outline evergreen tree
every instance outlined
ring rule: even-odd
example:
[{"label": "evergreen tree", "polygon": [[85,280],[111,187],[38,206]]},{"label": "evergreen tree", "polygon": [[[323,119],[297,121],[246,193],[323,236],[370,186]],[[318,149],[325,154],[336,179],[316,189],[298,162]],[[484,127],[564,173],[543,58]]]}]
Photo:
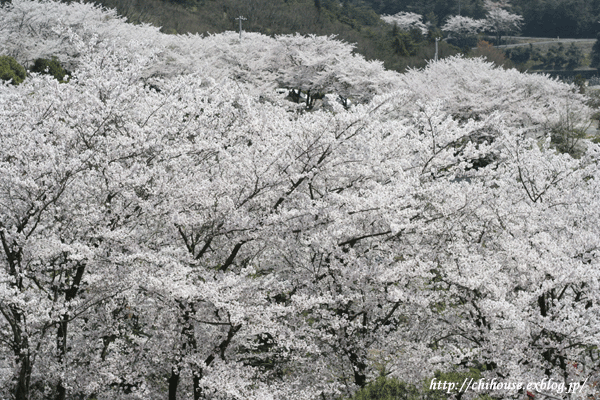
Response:
[{"label": "evergreen tree", "polygon": [[527,47],[521,46],[523,47],[517,47],[506,50],[506,54],[509,58],[512,61],[516,64],[523,64],[529,61],[531,57],[532,53],[531,48],[533,46]]},{"label": "evergreen tree", "polygon": [[55,78],[60,82],[63,82],[66,75],[69,75],[69,72],[64,69],[56,57],[52,57],[51,59],[47,59],[41,58],[36,59],[32,68],[31,67],[31,72],[35,72],[39,73],[52,75]]},{"label": "evergreen tree", "polygon": [[8,56],[0,56],[0,79],[4,81],[9,81],[10,79],[12,84],[17,85],[23,81],[26,76],[26,72],[24,68],[12,57]]},{"label": "evergreen tree", "polygon": [[548,51],[546,57],[545,63],[547,68],[551,69],[558,70],[562,69],[568,61],[564,50],[564,46],[561,42],[558,46],[552,46]]},{"label": "evergreen tree", "polygon": [[577,47],[575,43],[571,43],[566,53],[567,63],[566,69],[572,70],[580,66],[583,59],[583,55],[582,50]]},{"label": "evergreen tree", "polygon": [[400,56],[405,57],[414,55],[417,47],[410,33],[398,30],[395,35],[392,36],[392,47],[395,53]]}]

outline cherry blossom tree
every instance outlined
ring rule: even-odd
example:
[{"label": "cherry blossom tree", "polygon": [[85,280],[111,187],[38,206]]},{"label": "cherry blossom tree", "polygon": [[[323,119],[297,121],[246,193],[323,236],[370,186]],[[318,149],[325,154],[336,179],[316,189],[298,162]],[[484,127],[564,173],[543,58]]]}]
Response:
[{"label": "cherry blossom tree", "polygon": [[488,30],[496,35],[496,42],[499,46],[502,35],[507,35],[519,32],[523,21],[523,17],[519,15],[510,13],[507,11],[500,8],[496,8],[488,11],[486,18],[486,30]]},{"label": "cherry blossom tree", "polygon": [[485,28],[485,20],[477,20],[463,16],[457,15],[449,17],[441,28],[442,31],[447,32],[452,35],[452,37],[456,39],[459,45],[463,45],[468,38],[474,36]]},{"label": "cherry blossom tree", "polygon": [[277,37],[277,50],[273,56],[273,66],[276,70],[278,75],[277,81],[281,87],[294,88],[307,93],[307,105],[311,104],[311,95],[332,93],[361,102],[369,100],[375,95],[390,89],[394,83],[394,74],[384,70],[381,61],[367,61],[361,56],[352,53],[353,45],[338,41],[331,37],[288,35]]},{"label": "cherry blossom tree", "polygon": [[[53,1],[39,2],[27,0],[18,0],[4,5],[0,21],[0,52],[14,56],[18,61],[27,66],[31,65],[35,59],[57,57],[70,71],[80,65],[79,50],[73,46],[69,38],[69,32],[87,41],[88,46],[98,46],[118,41],[130,47],[128,54],[154,58],[154,63],[147,65],[141,79],[179,75],[186,73],[198,73],[216,82],[227,77],[251,84],[255,91],[271,101],[278,101],[271,95],[277,86],[322,95],[330,93],[364,102],[393,86],[393,74],[384,70],[381,62],[365,60],[362,56],[353,53],[353,45],[329,38],[297,35],[285,35],[275,38],[255,33],[246,33],[247,40],[239,42],[239,37],[233,32],[203,37],[199,35],[169,35],[160,33],[157,28],[145,25],[133,27],[115,13],[87,3],[79,3],[73,6]],[[309,93],[307,99],[308,105],[314,97]]]},{"label": "cherry blossom tree", "polygon": [[466,121],[470,119],[481,120],[495,111],[504,114],[503,123],[508,126],[525,130],[529,136],[544,137],[547,133],[564,129],[574,131],[578,131],[587,127],[591,111],[585,104],[585,99],[571,86],[541,75],[520,73],[513,69],[505,70],[481,59],[468,59],[454,57],[429,64],[423,71],[410,71],[401,77],[403,83],[398,88],[409,90],[412,94],[412,103],[407,104],[404,109],[412,111],[419,109],[418,101],[425,103],[442,99],[443,109],[457,119]]},{"label": "cherry blossom tree", "polygon": [[[53,48],[73,62],[73,77],[66,83],[33,72],[18,86],[4,84],[0,89],[0,338],[0,396],[21,400],[35,398],[160,399],[333,399],[350,396],[382,373],[419,384],[436,370],[485,366],[485,376],[534,381],[549,378],[577,384],[598,373],[599,227],[599,145],[584,140],[579,159],[557,152],[549,140],[554,130],[586,123],[590,113],[583,98],[569,85],[541,76],[498,69],[480,59],[449,58],[403,75],[383,71],[381,65],[352,55],[351,46],[330,38],[287,36],[239,42],[234,34],[166,37],[152,28],[131,26],[111,13],[89,5],[17,0],[3,7],[1,37],[31,40],[12,14],[17,13],[41,34],[38,48],[0,42],[24,60]],[[349,109],[336,104],[330,112],[291,113],[282,102],[260,101],[262,93],[278,84],[307,91],[330,91],[365,100]],[[62,26],[51,11],[63,8],[74,15],[71,23]],[[124,34],[120,41],[108,30],[93,31],[102,20]],[[94,16],[85,30],[76,23],[82,9]],[[156,40],[130,40],[144,31]],[[577,399],[592,393],[588,385]],[[207,60],[186,64],[203,54]]]},{"label": "cherry blossom tree", "polygon": [[126,42],[133,40],[140,41],[155,41],[160,34],[158,28],[147,25],[141,25],[134,31],[125,23],[125,19],[118,16],[115,10],[109,10],[87,3],[63,3],[52,1],[41,1],[17,0],[3,4],[0,16],[0,53],[7,55],[11,55],[24,65],[31,65],[35,59],[56,57],[71,69],[75,66],[78,54],[78,50],[73,45],[65,31],[71,30],[84,40],[95,38],[95,43],[109,42],[119,37]]},{"label": "cherry blossom tree", "polygon": [[[110,195],[105,186],[119,185],[109,178],[111,157],[92,145],[98,140],[106,140],[103,125],[113,117],[103,106],[112,100],[112,88],[95,86],[91,80],[87,81],[90,91],[83,91],[75,84],[58,85],[52,78],[38,76],[27,80],[23,89],[5,90],[2,96],[4,128],[2,158],[2,222],[0,237],[3,249],[2,314],[9,329],[2,332],[4,343],[9,343],[14,356],[16,372],[11,384],[2,386],[12,387],[15,399],[29,398],[32,385],[46,391],[45,384],[55,384],[56,399],[65,399],[67,379],[68,335],[77,336],[81,318],[85,319],[88,310],[106,299],[126,290],[131,283],[118,264],[110,261],[118,252],[122,222],[117,210],[111,211],[108,203],[118,194]],[[103,276],[113,276],[118,280],[104,285]],[[122,209],[125,216],[132,210]],[[106,174],[102,179],[97,170]],[[130,66],[125,74],[132,74]],[[125,178],[119,184],[127,185]]]},{"label": "cherry blossom tree", "polygon": [[[288,236],[296,241],[298,234],[284,229],[279,236],[273,234],[273,227],[282,226],[289,212],[281,211],[313,165],[328,165],[330,139],[344,142],[348,125],[342,121],[333,125],[326,113],[290,121],[286,109],[258,105],[235,84],[222,82],[216,87],[206,86],[192,75],[160,82],[160,92],[149,88],[141,77],[152,58],[140,59],[124,68],[127,50],[81,42],[82,62],[69,83],[63,84],[36,75],[21,89],[34,94],[25,102],[14,101],[24,92],[10,92],[3,98],[6,108],[15,103],[18,108],[2,114],[13,122],[5,130],[7,142],[16,141],[14,146],[6,148],[7,169],[13,171],[11,152],[37,146],[39,134],[58,146],[61,131],[70,145],[83,148],[59,155],[57,159],[76,169],[83,182],[53,189],[58,193],[33,216],[27,244],[7,235],[5,250],[9,283],[25,273],[25,283],[15,283],[19,290],[30,290],[33,282],[38,289],[30,301],[40,308],[20,310],[17,316],[6,318],[13,331],[27,330],[32,333],[24,343],[20,334],[6,337],[18,350],[14,364],[16,385],[6,385],[19,398],[26,398],[32,387],[44,384],[53,397],[64,398],[67,392],[99,396],[152,395],[156,379],[167,383],[170,398],[183,390],[199,398],[207,390],[247,398],[280,392],[306,399],[319,384],[326,393],[336,392],[338,386],[324,383],[333,376],[310,335],[299,340],[281,316],[298,310],[268,300],[292,284],[272,277],[280,272],[281,256],[275,258],[273,238]],[[63,226],[86,225],[70,235],[95,251],[71,266],[71,258],[81,259],[63,246],[58,258],[53,252],[47,259],[30,251],[54,236],[62,238],[68,234],[52,231],[57,207],[71,218]],[[260,375],[264,385],[257,386],[256,371],[264,367],[257,361],[270,355],[263,350],[253,356],[264,337],[276,344],[278,361],[273,374],[287,366],[303,373],[279,388],[268,379],[269,370]],[[15,184],[7,177],[27,175],[46,182],[49,172],[74,178],[76,172],[63,172],[51,164],[36,174],[18,170],[6,175],[6,204],[20,199],[10,188]],[[84,184],[95,188],[88,200],[68,197],[79,195]],[[73,212],[73,208],[99,210],[95,218]],[[30,165],[37,153],[21,152],[22,165]],[[119,278],[119,286],[106,278],[106,289],[95,281],[103,276]],[[38,312],[45,317],[42,324],[25,325]],[[56,283],[55,274],[64,270],[65,283]],[[18,134],[24,123],[32,127],[28,135]],[[21,260],[12,254],[26,253],[35,261]],[[14,291],[7,289],[6,301],[12,305]],[[233,386],[217,378],[225,374],[231,378]],[[310,347],[311,364],[301,361]],[[41,301],[52,290],[61,295]],[[52,331],[56,330],[57,349],[53,349]],[[76,162],[72,156],[81,154],[89,158]],[[101,235],[84,232],[104,227]],[[47,230],[33,236],[44,222]],[[322,363],[322,373],[309,372]],[[37,112],[53,102],[57,104],[44,112]],[[74,304],[83,295],[81,310]],[[7,233],[20,230],[6,225]],[[38,158],[55,160],[45,153]],[[57,316],[45,312],[57,308]],[[302,391],[311,376],[312,385]],[[170,283],[165,287],[164,276],[169,276]],[[187,376],[191,384],[181,385]],[[322,136],[326,126],[331,134]],[[35,199],[46,195],[33,193]]]},{"label": "cherry blossom tree", "polygon": [[502,147],[503,157],[496,162],[469,174],[469,181],[456,182],[464,195],[451,194],[452,202],[438,191],[431,195],[440,200],[438,213],[455,216],[463,222],[441,222],[439,243],[449,241],[450,245],[431,249],[437,263],[435,284],[440,295],[438,311],[447,328],[441,327],[435,342],[442,346],[449,343],[452,350],[445,355],[452,363],[487,368],[487,376],[503,380],[537,381],[542,377],[551,378],[568,386],[572,383],[581,384],[587,378],[597,376],[599,365],[595,344],[599,334],[595,328],[598,302],[595,287],[599,281],[593,265],[597,262],[596,226],[581,222],[587,219],[589,196],[597,192],[597,149],[594,145],[589,156],[576,161],[567,155],[554,153],[547,141],[541,145],[532,140],[522,141],[508,134],[493,145]]},{"label": "cherry blossom tree", "polygon": [[381,19],[387,23],[392,25],[396,25],[400,29],[405,31],[409,31],[412,29],[416,29],[420,30],[422,34],[427,34],[428,30],[427,26],[423,23],[422,19],[423,19],[422,15],[410,12],[400,12],[393,15],[382,15]]}]

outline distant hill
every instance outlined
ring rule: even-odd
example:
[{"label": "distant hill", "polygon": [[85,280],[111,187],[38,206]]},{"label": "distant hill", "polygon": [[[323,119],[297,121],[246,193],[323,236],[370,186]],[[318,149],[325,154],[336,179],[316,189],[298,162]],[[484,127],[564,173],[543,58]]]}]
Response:
[{"label": "distant hill", "polygon": [[[382,24],[379,15],[409,11],[423,15],[426,22],[436,26],[441,25],[448,16],[458,14],[475,18],[485,18],[487,0],[84,0],[117,9],[119,13],[133,22],[147,22],[163,27],[163,31],[172,33],[201,32],[220,32],[237,29],[235,17],[241,14],[248,19],[244,25],[246,30],[268,34],[309,33],[324,35],[337,34],[341,39],[357,44],[357,50],[368,58],[379,58],[396,69],[404,65],[412,65],[413,61],[395,59],[388,35],[390,27]],[[491,0],[509,7],[510,11],[524,16],[524,23],[522,32],[524,36],[585,38],[594,38],[600,30],[600,0]],[[0,0],[2,4],[11,0]]]},{"label": "distant hill", "polygon": [[[593,38],[600,29],[600,0],[495,0],[495,2],[509,5],[512,12],[522,15],[524,19],[523,32],[524,36],[584,38],[583,37]],[[430,22],[443,21],[447,16],[459,14],[476,18],[483,18],[485,14],[485,0],[363,0],[376,12],[382,14],[392,14],[402,11],[411,11],[426,16]]]},{"label": "distant hill", "polygon": [[513,10],[525,17],[525,25],[522,33],[527,36],[536,36],[582,38],[595,38],[596,33],[600,31],[600,0],[513,0],[514,5]]},{"label": "distant hill", "polygon": [[[304,34],[335,35],[340,39],[356,45],[356,51],[369,60],[376,59],[383,61],[386,68],[402,72],[408,68],[423,67],[435,56],[433,37],[448,16],[459,14],[476,18],[484,18],[486,13],[485,0],[155,0],[84,0],[115,9],[132,23],[149,23],[160,27],[165,33],[195,33],[208,34],[240,29],[236,17],[244,16],[243,29],[249,32],[257,32],[269,35],[296,33]],[[502,2],[514,12],[523,15],[525,19],[522,34],[530,36],[585,38],[595,37],[600,28],[600,0],[514,0]],[[383,14],[394,14],[401,11],[410,11],[423,15],[431,30],[430,35],[423,36],[417,32],[399,32],[379,18]],[[459,49],[440,42],[440,58],[456,54]]]},{"label": "distant hill", "polygon": [[[218,33],[230,30],[238,30],[237,16],[244,16],[243,29],[250,32],[258,32],[270,35],[295,33],[325,35],[336,35],[338,39],[356,44],[356,51],[368,59],[380,59],[388,69],[402,71],[409,67],[423,67],[429,59],[434,58],[435,46],[427,37],[401,35],[388,24],[384,23],[369,3],[361,0],[256,0],[85,0],[115,9],[133,23],[145,22],[162,27],[162,31],[168,33]],[[456,54],[459,50],[442,42],[440,49],[440,57]]]}]

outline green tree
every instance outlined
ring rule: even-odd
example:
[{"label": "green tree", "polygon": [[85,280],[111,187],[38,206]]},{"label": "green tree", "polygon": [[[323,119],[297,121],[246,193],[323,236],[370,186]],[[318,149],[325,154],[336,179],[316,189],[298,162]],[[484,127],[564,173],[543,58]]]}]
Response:
[{"label": "green tree", "polygon": [[64,77],[70,73],[64,69],[56,57],[52,57],[51,59],[47,59],[41,58],[36,59],[33,66],[29,71],[39,73],[52,75],[55,78],[60,82],[64,82]]},{"label": "green tree", "polygon": [[[486,369],[485,365],[478,368],[471,368],[467,371],[452,371],[446,372],[436,371],[433,378],[427,379],[420,385],[411,385],[395,378],[389,378],[382,375],[374,381],[368,384],[353,395],[352,400],[420,400],[424,399],[431,400],[446,400],[454,398],[459,399],[463,396],[459,389],[465,380],[471,380],[476,381],[482,378],[482,371]],[[452,385],[453,389],[442,389],[437,385],[444,382]],[[485,394],[477,397],[476,400],[492,400],[489,396]]]},{"label": "green tree", "polygon": [[7,56],[0,56],[0,79],[4,81],[8,81],[10,80],[12,84],[17,85],[21,83],[25,79],[26,75],[26,71],[13,57]]},{"label": "green tree", "polygon": [[547,68],[551,69],[558,70],[562,69],[568,61],[565,53],[564,46],[561,42],[558,46],[552,46],[548,51],[546,57],[545,63]]},{"label": "green tree", "polygon": [[536,62],[543,62],[544,58],[540,50],[540,48],[530,43],[529,45],[530,59]]},{"label": "green tree", "polygon": [[419,393],[415,386],[409,385],[394,378],[387,378],[382,376],[375,381],[369,384],[355,394],[352,400],[415,400],[419,398]]},{"label": "green tree", "polygon": [[582,52],[578,46],[573,42],[569,47],[566,53],[567,63],[566,69],[572,70],[580,66],[584,57]]},{"label": "green tree", "polygon": [[439,20],[435,13],[431,11],[426,15],[425,16],[425,21],[430,23],[431,27],[433,28],[437,28],[438,26]]},{"label": "green tree", "polygon": [[418,46],[417,46],[412,37],[410,33],[401,30],[397,30],[392,36],[392,47],[395,53],[396,54],[403,57],[406,57],[414,55]]},{"label": "green tree", "polygon": [[507,49],[506,54],[508,58],[516,64],[523,64],[529,61],[531,57],[531,48],[526,46],[516,47],[511,49]]}]

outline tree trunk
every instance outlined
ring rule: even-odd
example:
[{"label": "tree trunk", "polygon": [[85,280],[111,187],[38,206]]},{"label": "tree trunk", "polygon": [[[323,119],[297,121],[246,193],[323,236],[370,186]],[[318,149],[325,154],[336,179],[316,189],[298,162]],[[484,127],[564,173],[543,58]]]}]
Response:
[{"label": "tree trunk", "polygon": [[202,388],[200,387],[200,383],[203,373],[201,368],[199,371],[195,371],[194,373],[193,382],[194,400],[199,400],[203,397],[202,394]]},{"label": "tree trunk", "polygon": [[15,394],[15,400],[29,400],[29,394],[30,382],[32,367],[28,346],[28,340],[25,338],[22,343],[21,351],[18,357],[19,361],[19,371],[16,389]]},{"label": "tree trunk", "polygon": [[[14,305],[10,305],[6,308],[0,304],[0,310],[8,322],[13,332],[13,338],[12,343],[19,370],[16,379],[16,385],[14,395],[14,400],[28,400],[32,367],[32,363],[29,348],[29,343],[25,323],[25,317],[20,309]],[[4,229],[0,229],[0,240],[8,265],[8,274],[14,278],[14,283],[10,284],[12,288],[19,292],[23,292],[23,278],[21,265],[22,249],[14,243],[8,241],[4,233]]]},{"label": "tree trunk", "polygon": [[168,380],[168,399],[171,400],[177,400],[176,397],[177,389],[179,381],[179,371],[174,368],[172,368],[171,375]]},{"label": "tree trunk", "polygon": [[[68,318],[65,314],[62,320],[59,324],[57,335],[57,340],[58,362],[61,366],[64,362],[66,351],[66,343],[68,322]],[[66,389],[63,384],[62,378],[59,378],[57,389],[56,400],[66,400]]]},{"label": "tree trunk", "polygon": [[[177,391],[180,375],[181,361],[188,349],[197,350],[197,344],[191,319],[191,315],[195,312],[192,304],[189,308],[182,302],[178,302],[180,308],[184,311],[183,318],[184,327],[181,332],[184,339],[181,349],[181,354],[178,358],[177,367],[172,367],[171,375],[168,380],[168,384],[169,400],[176,400],[177,395]],[[200,384],[200,380],[202,376],[202,371],[198,372],[193,370],[193,382],[194,400],[199,400],[201,395]]]},{"label": "tree trunk", "polygon": [[[68,314],[64,314],[60,320],[57,332],[57,356],[59,365],[64,365],[67,349],[67,337],[69,318]],[[79,263],[75,271],[75,275],[69,289],[65,291],[65,303],[72,301],[77,295],[85,269],[85,263]],[[66,400],[66,389],[61,378],[58,379],[56,400]]]},{"label": "tree trunk", "polygon": [[349,354],[349,358],[354,370],[354,380],[356,385],[362,388],[366,385],[366,376],[365,372],[367,365],[359,359],[359,357],[356,353],[352,352]]}]

